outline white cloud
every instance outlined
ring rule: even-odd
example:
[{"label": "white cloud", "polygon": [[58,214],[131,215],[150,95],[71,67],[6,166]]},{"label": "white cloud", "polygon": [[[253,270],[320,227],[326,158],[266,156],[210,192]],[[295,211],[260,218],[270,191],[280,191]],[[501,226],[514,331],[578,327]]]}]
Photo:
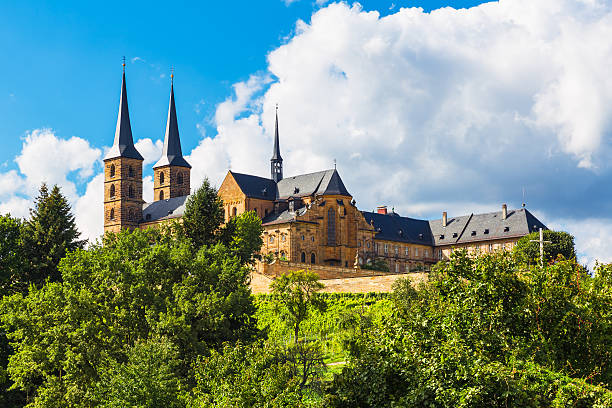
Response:
[{"label": "white cloud", "polygon": [[51,129],[36,129],[25,136],[21,154],[15,159],[21,172],[25,177],[26,194],[32,196],[38,189],[43,181],[51,185],[58,184],[62,189],[64,194],[73,202],[77,197],[77,191],[75,182],[68,179],[68,175],[76,175],[77,180],[81,181],[86,180],[93,175],[95,163],[99,160],[101,153],[100,149],[92,148],[87,140],[76,137],[65,139],[57,137]]},{"label": "white cloud", "polygon": [[581,264],[587,265],[592,271],[597,260],[600,263],[608,263],[612,262],[612,241],[610,238],[610,231],[612,231],[612,219],[608,218],[588,218],[583,220],[569,219],[563,219],[552,222],[549,226],[555,229],[565,230],[574,235],[578,260]]},{"label": "white cloud", "polygon": [[103,198],[104,174],[101,173],[97,175],[88,183],[84,194],[78,198],[74,206],[75,220],[79,229],[82,234],[82,239],[89,239],[93,241],[103,234],[104,196]]},{"label": "white cloud", "polygon": [[160,159],[163,146],[163,140],[157,140],[154,142],[149,138],[145,138],[143,139],[139,139],[135,144],[135,146],[138,151],[142,155],[144,159],[143,166],[156,162]]}]

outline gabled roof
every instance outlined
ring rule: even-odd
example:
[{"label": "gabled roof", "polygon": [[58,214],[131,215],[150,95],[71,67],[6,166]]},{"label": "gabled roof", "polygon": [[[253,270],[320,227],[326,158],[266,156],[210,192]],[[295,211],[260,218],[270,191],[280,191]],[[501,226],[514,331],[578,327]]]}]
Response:
[{"label": "gabled roof", "polygon": [[231,175],[233,176],[240,188],[247,197],[268,200],[275,200],[277,197],[277,191],[276,184],[273,180],[257,176],[238,173],[230,171]]},{"label": "gabled roof", "polygon": [[351,196],[344,185],[336,169],[328,170],[285,178],[281,180],[277,183],[278,194],[278,198],[283,199],[290,197],[302,197],[314,195],[336,195]]},{"label": "gabled roof", "polygon": [[144,203],[142,212],[143,216],[142,222],[148,222],[181,217],[184,215],[186,202],[189,196],[181,196],[163,200],[156,201],[149,203]]},{"label": "gabled roof", "polygon": [[363,211],[365,221],[374,226],[376,232],[375,239],[380,240],[386,240],[405,243],[409,243],[427,245],[433,245],[432,235],[428,221],[399,216],[397,213],[383,214]]},{"label": "gabled roof", "polygon": [[126,85],[125,72],[124,70],[122,77],[122,83],[119,110],[114,141],[113,145],[106,155],[104,160],[121,157],[143,160],[143,158],[134,146],[129,115]]},{"label": "gabled roof", "polygon": [[183,158],[179,134],[177,117],[175,103],[173,88],[173,84],[172,82],[166,130],[161,159],[152,167],[154,168],[171,165],[191,168],[191,165]]},{"label": "gabled roof", "polygon": [[[508,210],[506,219],[502,220],[502,211],[451,218],[448,219],[446,228],[442,226],[442,220],[433,220],[429,222],[433,235],[435,245],[449,245],[479,241],[484,241],[523,236],[539,230],[539,228],[547,229],[547,227],[525,208],[513,210]],[[455,238],[452,233],[458,233]]]}]

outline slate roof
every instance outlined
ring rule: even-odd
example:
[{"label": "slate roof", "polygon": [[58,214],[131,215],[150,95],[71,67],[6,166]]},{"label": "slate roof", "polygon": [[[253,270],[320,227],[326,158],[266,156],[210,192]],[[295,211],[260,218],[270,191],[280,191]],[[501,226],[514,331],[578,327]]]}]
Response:
[{"label": "slate roof", "polygon": [[276,183],[270,179],[257,176],[238,173],[230,171],[232,175],[241,189],[246,195],[247,197],[268,200],[275,200],[277,197],[277,192]]},{"label": "slate roof", "polygon": [[115,135],[113,146],[109,150],[105,156],[104,160],[121,157],[143,160],[143,158],[134,146],[129,115],[125,74],[125,70],[123,74],[119,109]]},{"label": "slate roof", "polygon": [[328,170],[285,178],[276,183],[271,179],[245,174],[237,173],[230,171],[236,181],[241,189],[248,197],[268,200],[285,199],[292,197],[296,198],[315,195],[341,195],[351,197],[336,169]]},{"label": "slate roof", "polygon": [[285,178],[281,180],[277,183],[277,189],[278,191],[277,198],[281,199],[285,199],[289,197],[302,197],[314,195],[338,195],[351,196],[341,179],[336,169],[328,170]]},{"label": "slate roof", "polygon": [[166,130],[161,159],[152,167],[155,168],[170,165],[191,168],[191,165],[183,158],[179,134],[177,117],[175,103],[173,88],[173,84],[172,82]]},{"label": "slate roof", "polygon": [[[291,222],[296,222],[296,216],[301,216],[305,214],[307,210],[307,207],[302,207],[293,212],[286,210],[279,213],[272,213],[265,217],[262,221],[262,225],[268,225],[281,224]],[[308,221],[301,221],[304,222],[310,222]]]},{"label": "slate roof", "polygon": [[428,245],[433,245],[432,237],[429,222],[425,220],[420,220],[412,218],[400,216],[394,212],[387,214],[379,214],[375,212],[368,212],[362,211],[366,221],[374,226],[376,232],[375,239],[386,240],[398,242]]},{"label": "slate roof", "polygon": [[[536,231],[540,228],[547,229],[547,227],[525,208],[513,210],[508,210],[506,220],[502,220],[502,211],[480,214],[474,214],[467,216],[448,218],[447,227],[442,227],[442,219],[429,221],[434,241],[436,246],[449,245],[479,241],[493,240],[507,238],[523,236]],[[455,238],[452,233],[458,233]]]},{"label": "slate roof", "polygon": [[161,200],[143,204],[143,218],[141,222],[147,222],[180,217],[184,215],[186,201],[189,196],[183,196],[179,197],[176,197],[164,200]]}]

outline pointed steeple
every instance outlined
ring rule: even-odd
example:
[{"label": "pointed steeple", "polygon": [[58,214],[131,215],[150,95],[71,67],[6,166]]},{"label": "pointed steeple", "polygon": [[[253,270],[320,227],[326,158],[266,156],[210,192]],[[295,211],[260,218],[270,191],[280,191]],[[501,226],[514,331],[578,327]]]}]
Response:
[{"label": "pointed steeple", "polygon": [[106,155],[105,160],[120,157],[144,160],[143,158],[134,146],[130,122],[127,97],[125,70],[125,61],[123,67],[122,85],[119,109],[115,135],[114,141],[113,145]]},{"label": "pointed steeple", "polygon": [[274,142],[273,155],[271,159],[272,160],[280,160],[282,163],[282,158],[280,153],[279,140],[278,119],[278,106],[276,106],[276,111],[275,132]]},{"label": "pointed steeple", "polygon": [[275,133],[274,142],[273,155],[271,159],[271,178],[276,182],[280,181],[283,177],[282,164],[283,160],[280,153],[279,141],[278,118],[278,106],[277,104],[276,109]]},{"label": "pointed steeple", "polygon": [[173,87],[173,74],[171,74],[171,90],[169,108],[164,142],[161,159],[154,165],[154,168],[171,165],[176,166],[191,168],[191,165],[183,158],[179,134]]}]

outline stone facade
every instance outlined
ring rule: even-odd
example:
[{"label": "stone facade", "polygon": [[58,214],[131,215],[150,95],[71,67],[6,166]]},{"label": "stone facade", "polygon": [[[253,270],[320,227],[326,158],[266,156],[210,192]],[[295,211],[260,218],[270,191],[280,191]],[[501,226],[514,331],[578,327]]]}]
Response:
[{"label": "stone facade", "polygon": [[177,166],[167,165],[169,166],[158,167],[154,169],[154,200],[162,200],[176,197],[185,196],[190,194],[190,168]]},{"label": "stone facade", "polygon": [[142,174],[142,160],[122,157],[107,159],[104,162],[104,172],[105,176],[104,187],[104,231],[117,232],[124,228],[134,229],[138,227],[142,217],[142,208],[143,202],[142,195],[143,191]]}]

